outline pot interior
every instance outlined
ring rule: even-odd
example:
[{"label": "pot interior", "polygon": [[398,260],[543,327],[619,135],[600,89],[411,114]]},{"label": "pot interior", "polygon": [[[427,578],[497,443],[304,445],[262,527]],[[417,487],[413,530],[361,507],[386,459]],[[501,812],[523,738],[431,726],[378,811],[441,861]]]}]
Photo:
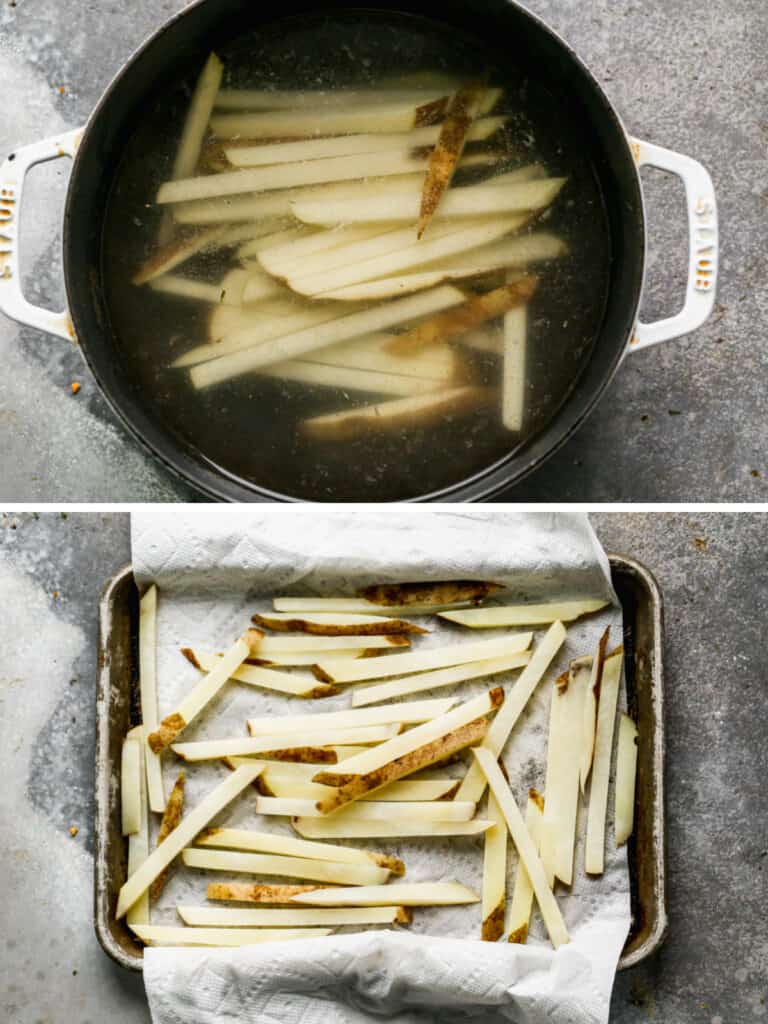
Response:
[{"label": "pot interior", "polygon": [[[426,4],[417,15],[397,9],[340,7],[320,12],[312,5],[289,5],[288,16],[270,20],[238,3],[205,3],[178,18],[141,52],[112,87],[92,121],[75,168],[67,212],[66,263],[71,306],[81,343],[104,390],[135,432],[174,468],[210,493],[231,499],[368,500],[476,497],[519,476],[553,449],[584,415],[617,364],[633,322],[642,271],[642,215],[636,178],[617,121],[577,61],[529,16],[506,4],[441,7],[438,22]],[[133,285],[130,279],[155,246],[162,211],[153,203],[159,184],[168,179],[191,90],[208,53],[214,48],[225,61],[227,87],[294,90],[356,88],[429,70],[473,79],[483,74],[506,91],[503,112],[511,117],[502,137],[504,170],[540,162],[569,181],[544,220],[526,230],[558,235],[568,247],[567,255],[534,267],[541,281],[529,307],[524,430],[512,433],[502,426],[496,402],[466,416],[443,416],[439,425],[386,432],[375,430],[341,440],[309,440],[300,429],[305,419],[379,401],[379,396],[282,381],[251,373],[199,391],[190,385],[188,371],[169,366],[176,356],[206,341],[211,305],[175,298]],[[499,387],[500,356],[459,347],[462,371],[474,383]],[[230,251],[202,255],[177,271],[185,276],[216,283],[237,257]],[[504,282],[489,276],[482,290]]]}]

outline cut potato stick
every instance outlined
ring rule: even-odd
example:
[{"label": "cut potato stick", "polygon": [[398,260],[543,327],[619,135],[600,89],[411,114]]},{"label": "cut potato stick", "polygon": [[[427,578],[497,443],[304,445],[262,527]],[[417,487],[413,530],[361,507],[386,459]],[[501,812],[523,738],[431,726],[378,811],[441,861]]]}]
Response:
[{"label": "cut potato stick", "polygon": [[410,924],[412,915],[402,907],[388,906],[345,908],[245,908],[177,906],[178,913],[186,925],[208,927],[270,927],[274,928],[289,927],[361,925],[377,924]]},{"label": "cut potato stick", "polygon": [[322,889],[321,884],[283,884],[215,883],[211,883],[207,886],[206,895],[207,900],[216,900],[266,904],[287,904],[292,902],[293,897],[309,892]]},{"label": "cut potato stick", "polygon": [[439,604],[405,604],[384,606],[359,597],[275,597],[272,602],[275,611],[286,613],[348,613],[384,616],[384,617],[430,615],[441,611],[457,609],[471,604],[470,600],[450,602]]},{"label": "cut potato stick", "polygon": [[[533,903],[534,893],[525,865],[521,858],[518,863],[510,911],[510,928],[508,941],[512,943],[525,944],[527,940]],[[544,800],[535,789],[530,788],[525,817],[525,826],[528,831],[536,851],[539,851],[542,817],[545,806]]]},{"label": "cut potato stick", "polygon": [[314,776],[312,780],[330,786],[328,795],[317,801],[316,809],[325,815],[352,802],[370,798],[375,791],[385,789],[392,783],[410,774],[444,761],[465,748],[480,741],[487,730],[487,720],[484,716],[457,727],[445,735],[429,741],[378,768],[362,774],[326,773],[322,771]]},{"label": "cut potato stick", "polygon": [[160,727],[149,736],[149,745],[156,754],[166,748],[199,714],[203,709],[216,695],[248,656],[257,656],[263,635],[259,630],[249,629],[218,661],[204,679],[200,681],[171,714],[163,719]]},{"label": "cut potato stick", "polygon": [[439,288],[344,316],[333,321],[293,332],[263,343],[255,349],[232,353],[194,368],[190,375],[193,385],[200,389],[287,359],[296,358],[307,352],[337,343],[366,335],[460,303],[464,297],[458,289],[446,285]]},{"label": "cut potato stick", "polygon": [[408,294],[435,286],[446,281],[457,281],[482,275],[488,271],[483,267],[473,265],[469,264],[462,267],[438,269],[403,275],[366,282],[319,295],[318,298],[344,302],[374,301],[379,299]]},{"label": "cut potato stick", "polygon": [[[182,817],[184,802],[185,780],[185,773],[182,769],[171,791],[160,825],[156,844],[159,846],[178,825]],[[157,877],[150,886],[149,893],[151,900],[156,901],[162,892],[173,864],[169,864]]]},{"label": "cut potato stick", "polygon": [[221,299],[221,291],[220,286],[193,279],[171,274],[166,274],[148,281],[149,286],[152,290],[195,301],[200,301],[210,303],[219,303]]},{"label": "cut potato stick", "polygon": [[331,659],[318,659],[318,669],[329,682],[345,683],[362,681],[452,666],[519,653],[528,649],[533,636],[530,631],[491,639],[454,644],[408,652],[393,658],[334,663]]},{"label": "cut potato stick", "polygon": [[[318,657],[317,652],[298,652],[293,653],[273,654],[266,658],[250,659],[248,665],[279,667],[314,666]],[[354,648],[340,651],[334,653],[334,657],[354,659],[355,658],[386,654],[387,650],[372,650],[365,648]],[[316,697],[318,693],[312,693],[311,696]]]},{"label": "cut potato stick", "polygon": [[332,637],[305,634],[300,636],[265,636],[259,646],[258,657],[268,657],[273,654],[297,651],[305,651],[322,652],[335,649],[367,649],[399,647],[410,647],[409,637],[398,635],[385,635],[371,636],[359,635]]},{"label": "cut potato stick", "polygon": [[[380,745],[344,762],[339,772],[326,772],[313,780],[328,785],[344,784],[349,776],[359,776],[374,772],[434,741],[445,737],[456,730],[497,709],[503,702],[504,696],[502,688],[494,688],[453,708],[449,711],[409,730]],[[395,781],[394,777],[383,781]],[[429,766],[423,763],[421,767]]]},{"label": "cut potato stick", "polygon": [[[337,688],[331,685],[317,682],[314,678],[272,670],[255,665],[241,664],[229,677],[235,681],[275,691],[306,698],[313,698],[333,695],[339,692]],[[221,663],[221,656],[183,647],[181,652],[196,668],[209,673]]]},{"label": "cut potato stick", "polygon": [[594,757],[587,824],[585,859],[585,871],[589,874],[602,874],[604,870],[605,837],[609,782],[618,697],[623,663],[623,647],[619,647],[605,660],[600,687]]},{"label": "cut potato stick", "polygon": [[271,612],[264,614],[258,613],[253,615],[251,620],[256,626],[277,631],[298,632],[327,636],[341,636],[356,635],[363,636],[397,634],[426,634],[430,630],[402,619],[383,619],[374,615],[333,613],[319,613],[297,616],[290,613]]},{"label": "cut potato stick", "polygon": [[[506,429],[515,432],[520,432],[523,427],[525,411],[528,320],[527,306],[521,305],[506,312],[504,316],[503,331],[502,404],[502,423]],[[508,275],[507,284],[511,283]]]},{"label": "cut potato stick", "polygon": [[445,346],[436,345],[419,353],[418,358],[393,356],[386,348],[395,336],[387,333],[377,333],[369,336],[307,353],[302,358],[302,363],[319,364],[324,367],[335,367],[369,373],[415,378],[422,384],[429,383],[433,389],[449,384],[455,379],[460,368],[454,352]]},{"label": "cut potato stick", "polygon": [[481,936],[482,940],[496,942],[502,935],[504,931],[506,894],[507,844],[508,828],[495,796],[491,793],[488,798],[487,818],[494,824],[486,832],[484,838],[483,878],[482,893],[482,925]]},{"label": "cut potato stick", "polygon": [[444,686],[454,685],[461,682],[523,667],[529,663],[531,656],[529,650],[517,654],[496,658],[480,660],[463,665],[426,672],[421,672],[381,684],[376,684],[355,688],[352,697],[352,707],[361,707],[384,700],[388,700]]},{"label": "cut potato stick", "polygon": [[237,256],[242,259],[249,257],[257,257],[260,253],[273,247],[285,245],[303,239],[309,239],[319,232],[301,225],[297,227],[291,227],[272,234],[249,240],[239,247],[237,251]]},{"label": "cut potato stick", "polygon": [[417,106],[432,102],[445,96],[450,87],[439,84],[433,87],[413,88],[398,88],[395,84],[390,88],[375,88],[320,90],[274,90],[234,89],[220,90],[216,100],[216,108],[236,110],[285,110],[292,111],[306,107],[317,109],[344,107],[358,107],[362,105],[378,103],[411,103]]},{"label": "cut potato stick", "polygon": [[597,720],[598,700],[610,629],[606,629],[599,642],[597,650],[592,662],[592,673],[585,697],[583,716],[583,744],[580,765],[580,784],[582,795],[586,790],[586,783],[589,776],[593,761]]},{"label": "cut potato stick", "polygon": [[121,755],[121,771],[120,775],[121,785],[121,816],[122,834],[126,836],[138,833],[141,826],[141,791],[143,783],[141,768],[141,762],[144,754],[140,739],[130,739],[126,738],[123,743]]},{"label": "cut potato stick", "polygon": [[137,871],[129,877],[120,890],[117,907],[116,916],[119,920],[149,887],[155,879],[173,860],[184,847],[191,843],[208,822],[248,786],[252,783],[262,769],[260,763],[250,766],[241,766],[230,776],[211,790],[197,806],[187,814],[161,845],[152,852]]},{"label": "cut potato stick", "polygon": [[[374,792],[368,793],[359,798],[363,801],[377,801],[414,802],[449,799],[460,785],[456,779],[447,778],[443,780],[414,780],[393,782]],[[281,775],[275,772],[265,773],[260,778],[263,784],[263,792],[265,796],[310,800],[315,803],[330,795],[330,787],[315,783]]]},{"label": "cut potato stick", "polygon": [[[128,848],[126,877],[130,877],[137,872],[149,855],[149,814],[146,772],[146,760],[143,755],[143,726],[138,726],[129,731],[126,741],[137,741],[141,746],[141,753],[138,766],[139,778],[138,776],[140,807],[140,818],[138,831],[128,836]],[[130,925],[147,923],[149,919],[149,893],[145,890],[128,910],[126,920]]]},{"label": "cut potato stick", "polygon": [[325,728],[336,729],[363,726],[420,723],[445,713],[457,702],[457,697],[398,703],[381,707],[357,710],[349,709],[305,715],[293,715],[276,718],[272,716],[247,719],[248,730],[252,736],[290,734],[295,734],[297,730],[319,731]]},{"label": "cut potato stick", "polygon": [[475,327],[508,311],[514,307],[528,302],[538,286],[538,277],[528,276],[484,294],[467,299],[463,304],[450,311],[441,313],[394,339],[388,346],[389,351],[404,355],[458,336]]},{"label": "cut potato stick", "polygon": [[305,260],[320,253],[328,253],[336,249],[359,243],[387,233],[391,229],[386,225],[337,227],[327,230],[320,230],[302,239],[263,250],[259,255],[259,262],[267,271],[275,276],[284,277],[290,272],[299,273]]},{"label": "cut potato stick", "polygon": [[538,604],[507,605],[443,612],[438,613],[439,617],[464,626],[481,629],[488,628],[550,624],[557,621],[568,622],[600,610],[608,605],[609,601],[602,599],[569,600]]},{"label": "cut potato stick", "polygon": [[253,929],[239,928],[197,928],[142,924],[131,926],[133,931],[146,945],[155,946],[194,947],[235,947],[253,945],[270,942],[324,937],[332,933],[332,928],[257,928]]},{"label": "cut potato stick", "polygon": [[[565,184],[565,178],[552,178],[507,185],[503,187],[488,182],[449,190],[443,197],[436,220],[442,222],[446,219],[521,214],[541,211],[552,203]],[[419,214],[419,199],[407,193],[372,199],[362,198],[333,200],[324,204],[316,200],[298,200],[292,204],[293,215],[304,224],[323,226],[338,224],[352,225],[363,224],[410,222]]]},{"label": "cut potato stick", "polygon": [[[342,288],[380,278],[389,277],[408,270],[485,245],[498,239],[519,226],[519,218],[506,216],[483,222],[471,221],[467,224],[453,223],[436,227],[428,240],[419,242],[403,242],[397,249],[389,249],[390,243],[401,233],[395,230],[382,237],[387,241],[386,247],[380,237],[332,251],[328,264],[335,262],[340,264],[311,274],[302,269],[301,276],[294,274],[287,278],[287,283],[293,291],[310,296],[335,292]],[[349,263],[347,259],[353,250],[365,246],[369,252],[374,249],[374,242],[376,247],[390,250],[380,255]]]},{"label": "cut potato stick", "polygon": [[396,857],[351,847],[311,842],[291,836],[240,829],[214,828],[206,831],[197,838],[198,846],[220,847],[316,860],[376,867],[385,869],[394,875],[401,876],[406,872],[403,862]]},{"label": "cut potato stick", "polygon": [[504,585],[486,581],[464,580],[451,580],[446,582],[377,584],[364,588],[358,592],[360,597],[380,607],[388,608],[394,606],[433,608],[442,610],[446,605],[462,602],[480,602],[504,589]]},{"label": "cut potato stick", "polygon": [[[420,112],[427,109],[406,100],[400,103],[351,106],[345,109],[329,109],[272,111],[264,113],[215,115],[211,119],[211,127],[217,138],[233,138],[239,136],[251,139],[271,139],[355,134],[364,132],[387,133],[406,132],[423,124],[424,120]],[[439,111],[435,111],[438,116],[431,117],[427,124],[439,120]]]},{"label": "cut potato stick", "polygon": [[448,836],[470,836],[482,834],[492,825],[491,821],[475,819],[464,822],[429,821],[425,822],[388,822],[383,820],[365,821],[349,818],[344,810],[337,814],[316,818],[294,818],[292,822],[294,828],[303,836],[316,839],[335,838],[390,838],[399,839],[413,837],[436,838]]},{"label": "cut potato stick", "polygon": [[569,673],[553,687],[548,747],[544,813],[541,831],[540,855],[551,887],[556,876],[566,885],[572,885],[579,789],[579,766],[582,744],[584,698],[590,677],[592,658],[571,662]]},{"label": "cut potato stick", "polygon": [[535,847],[513,795],[492,753],[481,747],[474,750],[474,755],[499,805],[522,862],[525,866],[552,943],[555,949],[569,942],[568,933],[556,900],[547,882],[545,873]]},{"label": "cut potato stick", "polygon": [[436,144],[431,154],[422,192],[418,216],[417,237],[421,238],[439,206],[450,183],[462,154],[473,122],[478,113],[486,90],[477,84],[460,88],[450,99]]},{"label": "cut potato stick", "polygon": [[292,217],[291,203],[304,200],[360,198],[384,194],[405,193],[418,189],[423,178],[423,172],[368,179],[357,182],[339,182],[264,193],[249,192],[241,196],[207,199],[175,204],[170,208],[175,220],[180,223],[189,224],[224,223],[265,218]]},{"label": "cut potato stick", "polygon": [[[163,183],[158,191],[156,202],[161,205],[238,195],[248,192],[264,192],[313,185],[366,179],[371,171],[371,161],[366,153],[308,161],[244,169]],[[409,146],[398,150],[376,154],[374,170],[377,176],[399,175],[418,172],[426,167],[426,159],[420,155],[414,156]],[[532,185],[520,185],[519,188],[532,188]]]},{"label": "cut potato stick", "polygon": [[615,839],[617,848],[625,844],[633,832],[636,776],[638,751],[637,746],[638,729],[633,720],[626,714],[622,714],[620,719],[617,754],[615,801]]},{"label": "cut potato stick", "polygon": [[[377,134],[370,132],[305,140],[249,145],[231,145],[223,147],[226,157],[232,165],[240,167],[271,165],[350,155],[380,153],[390,151],[402,151],[412,148],[433,144],[438,138],[440,127],[436,125],[399,133]],[[505,124],[504,117],[489,117],[476,121],[471,127],[467,136],[467,141],[485,141]]]},{"label": "cut potato stick", "polygon": [[159,725],[156,671],[157,587],[152,584],[140,599],[139,624],[139,676],[141,711],[144,729],[142,742],[145,749],[147,790],[149,809],[157,813],[162,813],[165,807],[165,797],[160,758],[149,742],[149,736]]},{"label": "cut potato stick", "polygon": [[175,179],[184,179],[193,174],[196,169],[209,121],[219,90],[223,72],[223,66],[216,54],[212,53],[206,63],[196,85],[182,131],[180,143],[175,157],[171,177]]},{"label": "cut potato stick", "polygon": [[[335,744],[358,743],[377,743],[397,735],[401,727],[397,725],[377,725],[345,730],[320,730],[316,732],[301,731],[301,746],[281,747],[288,740],[285,734],[276,736],[240,737],[173,744],[172,748],[177,755],[187,761],[213,760],[231,756],[255,756],[266,758],[283,750],[305,751],[307,757],[319,751],[318,761],[322,761],[326,750]],[[329,763],[336,763],[334,759],[329,759]]]},{"label": "cut potato stick", "polygon": [[457,882],[424,882],[420,883],[399,883],[380,886],[340,887],[329,889],[313,888],[291,897],[291,902],[312,906],[356,906],[361,907],[392,906],[439,906],[460,905],[479,902],[479,897],[472,890]]},{"label": "cut potato stick", "polygon": [[132,283],[136,285],[144,284],[169,272],[209,246],[222,234],[219,227],[200,230],[189,236],[175,239],[162,247],[151,256],[142,266],[132,279]]},{"label": "cut potato stick", "polygon": [[[489,751],[494,758],[498,758],[525,706],[567,637],[565,628],[560,621],[552,624],[543,638],[534,650],[530,661],[518,679],[491,725],[482,743],[483,748]],[[472,763],[456,795],[456,799],[479,801],[485,789],[486,783],[484,775],[478,764]]]},{"label": "cut potato stick", "polygon": [[307,879],[332,883],[371,885],[384,883],[390,873],[388,869],[372,864],[341,862],[305,858],[297,856],[283,856],[268,854],[236,852],[226,850],[187,848],[182,854],[185,865],[197,868]]},{"label": "cut potato stick", "polygon": [[[392,802],[388,801],[357,801],[354,805],[337,812],[346,816],[344,821],[374,821],[385,820],[389,822],[438,821],[468,821],[474,816],[476,805],[472,803],[451,801]],[[292,817],[321,817],[324,813],[318,809],[322,802],[297,798],[263,797],[257,797],[257,812],[266,815],[280,815]]]}]

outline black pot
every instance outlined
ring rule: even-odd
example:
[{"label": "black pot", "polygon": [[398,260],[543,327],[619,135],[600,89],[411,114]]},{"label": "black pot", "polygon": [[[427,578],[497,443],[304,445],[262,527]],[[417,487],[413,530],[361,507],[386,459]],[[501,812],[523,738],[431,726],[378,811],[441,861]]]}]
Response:
[{"label": "black pot", "polygon": [[[444,0],[414,4],[381,0],[374,9],[418,14],[483,39],[494,53],[512,53],[514,61],[546,68],[548,85],[564,99],[564,115],[575,125],[594,168],[606,209],[612,255],[607,306],[589,361],[554,419],[525,446],[463,483],[418,499],[428,501],[484,501],[534,470],[576,431],[610,382],[626,352],[692,331],[708,317],[714,302],[717,259],[716,207],[711,180],[702,165],[678,154],[629,139],[618,116],[591,73],[562,39],[518,4],[504,0]],[[202,0],[171,19],[133,56],[107,89],[85,129],[29,146],[10,156],[0,172],[0,210],[8,253],[0,253],[0,309],[16,319],[63,336],[75,336],[105,397],[133,435],[170,469],[210,497],[232,501],[293,500],[225,475],[200,454],[181,444],[143,402],[122,371],[104,302],[101,268],[102,229],[107,198],[123,148],[122,143],[142,106],[149,103],[158,86],[201,64],[210,49],[234,35],[268,21],[275,11],[239,0]],[[65,211],[63,257],[69,313],[53,314],[31,307],[20,295],[16,242],[23,176],[32,165],[62,155],[75,155]],[[679,174],[685,180],[691,226],[691,250],[686,304],[678,316],[654,325],[637,324],[644,275],[646,235],[639,167],[645,162]],[[280,17],[324,11],[324,5],[303,0],[283,0]],[[359,9],[359,4],[336,0],[333,10]]]}]

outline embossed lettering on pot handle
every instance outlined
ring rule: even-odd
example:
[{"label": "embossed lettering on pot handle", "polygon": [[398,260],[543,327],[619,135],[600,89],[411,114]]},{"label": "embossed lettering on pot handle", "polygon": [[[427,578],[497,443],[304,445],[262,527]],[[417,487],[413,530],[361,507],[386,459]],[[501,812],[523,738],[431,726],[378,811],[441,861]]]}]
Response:
[{"label": "embossed lettering on pot handle", "polygon": [[31,304],[24,296],[21,284],[19,253],[19,234],[24,183],[28,171],[35,165],[63,157],[73,158],[84,130],[80,128],[59,134],[18,149],[0,166],[0,312],[21,323],[67,339],[74,340],[74,333],[68,311],[53,312]]},{"label": "embossed lettering on pot handle", "polygon": [[651,323],[638,322],[628,350],[633,351],[682,336],[695,330],[707,320],[713,309],[716,291],[718,266],[718,229],[716,200],[711,177],[705,168],[694,159],[636,139],[630,140],[638,167],[651,166],[678,175],[684,182],[689,224],[689,254],[688,277],[685,302],[681,311],[672,317]]}]

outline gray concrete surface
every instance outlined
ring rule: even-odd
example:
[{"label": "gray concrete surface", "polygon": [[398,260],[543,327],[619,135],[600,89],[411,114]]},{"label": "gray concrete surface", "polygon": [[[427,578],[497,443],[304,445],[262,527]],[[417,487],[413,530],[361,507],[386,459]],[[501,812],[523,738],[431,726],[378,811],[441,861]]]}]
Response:
[{"label": "gray concrete surface", "polygon": [[[618,977],[610,1021],[619,1024],[743,1024],[768,1017],[768,924],[765,913],[768,863],[768,749],[765,713],[766,685],[763,641],[768,613],[765,561],[767,514],[601,514],[592,517],[605,548],[636,557],[656,574],[666,601],[668,857],[670,934],[657,958]],[[7,1024],[146,1024],[148,1016],[140,979],[124,974],[102,954],[93,935],[91,901],[95,675],[98,595],[106,578],[129,559],[129,523],[124,514],[18,515],[0,513],[0,651],[0,821],[0,1020]]]},{"label": "gray concrete surface", "polygon": [[[696,0],[530,0],[529,5],[567,38],[599,77],[634,135],[700,158],[712,171],[720,202],[723,240],[721,285],[716,313],[707,326],[689,338],[628,358],[590,421],[545,468],[507,496],[510,500],[765,500],[768,496],[768,401],[764,385],[768,365],[764,337],[768,316],[766,260],[768,110],[765,59],[768,42],[768,10],[763,0],[730,0],[704,6]],[[128,437],[104,403],[75,348],[3,321],[0,325],[0,499],[59,501],[184,500],[193,493],[166,473]],[[0,87],[5,100],[0,121],[0,152],[64,128],[82,125],[107,82],[139,42],[184,4],[176,0],[60,3],[56,0],[3,0],[0,9]],[[684,286],[685,246],[680,186],[655,174],[649,183],[651,234],[649,280],[644,309],[646,320],[672,313],[680,305]],[[40,174],[36,207],[27,217],[27,285],[34,299],[61,301],[60,274],[49,269],[57,251],[64,166]],[[68,390],[73,379],[84,385],[76,398]]]}]

